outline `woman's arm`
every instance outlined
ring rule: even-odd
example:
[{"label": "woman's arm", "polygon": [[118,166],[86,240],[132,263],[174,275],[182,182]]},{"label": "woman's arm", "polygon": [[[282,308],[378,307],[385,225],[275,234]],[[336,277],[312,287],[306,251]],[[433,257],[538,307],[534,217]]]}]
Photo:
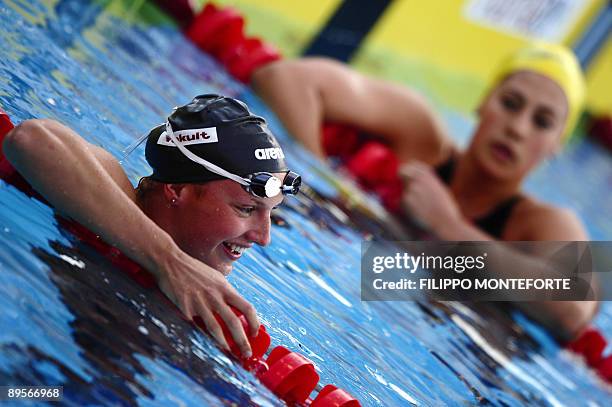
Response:
[{"label": "woman's arm", "polygon": [[437,116],[422,97],[406,87],[362,75],[340,63],[322,58],[304,58],[297,60],[285,60],[266,65],[255,72],[252,81],[253,88],[279,117],[289,132],[319,157],[324,157],[321,145],[321,128],[325,121],[343,123],[386,139],[400,159],[405,162],[415,158],[430,164],[437,164],[452,144]]},{"label": "woman's arm", "polygon": [[[527,315],[547,328],[563,342],[574,340],[586,328],[595,315],[598,307],[598,301],[517,301],[513,304]],[[588,239],[584,230],[574,215],[567,213],[550,215],[548,220],[543,219],[533,222],[532,231],[530,238],[516,239],[516,241],[584,241]],[[500,249],[497,254],[499,264],[506,264],[510,267],[494,267],[496,274],[492,277],[503,278],[524,278],[545,277],[552,271],[546,269],[540,269],[538,263],[532,263],[533,258],[525,258],[522,254],[511,251],[505,251]],[[465,219],[456,219],[441,229],[441,239],[448,240],[479,241],[495,239],[481,231]],[[591,289],[596,292],[598,284],[591,282]],[[558,278],[560,274],[552,272],[551,277]]]},{"label": "woman's arm", "polygon": [[[517,210],[510,220],[509,233],[513,240],[538,241],[580,242],[590,240],[582,223],[574,213],[568,210],[540,204],[531,204],[521,211]],[[520,309],[552,330],[562,339],[568,341],[576,338],[595,316],[598,308],[598,301],[548,301],[537,303],[535,307],[533,303],[517,303]],[[598,287],[595,281],[592,288],[596,291]]]},{"label": "woman's arm", "polygon": [[214,318],[213,311],[223,318],[243,353],[250,353],[250,346],[239,321],[228,306],[234,305],[247,317],[253,334],[257,331],[259,324],[255,311],[251,305],[239,295],[220,273],[183,252],[169,235],[144,214],[136,204],[134,191],[121,166],[109,153],[88,143],[68,127],[51,120],[29,120],[20,124],[5,137],[3,148],[6,157],[25,179],[63,215],[71,218],[93,231],[154,274],[161,288],[189,318],[198,314],[204,321],[212,336],[227,350],[227,345],[219,325]]},{"label": "woman's arm", "polygon": [[[403,196],[403,207],[407,215],[415,218],[425,226],[439,239],[446,241],[492,241],[496,239],[484,232],[463,216],[451,193],[429,166],[413,163],[402,168],[402,175],[408,183]],[[587,241],[588,237],[581,224],[574,214],[568,211],[542,205],[527,199],[515,209],[507,224],[503,239],[507,241]],[[541,301],[533,302],[517,301],[513,303],[527,315],[545,326],[556,336],[565,342],[578,336],[594,316],[597,308],[597,301]],[[551,270],[542,265],[538,258],[519,253],[513,250],[503,250],[504,246],[498,245],[495,253],[496,267],[490,267],[491,277],[498,278],[534,278],[538,273],[544,278]],[[558,277],[557,273],[552,271],[554,277]]]}]

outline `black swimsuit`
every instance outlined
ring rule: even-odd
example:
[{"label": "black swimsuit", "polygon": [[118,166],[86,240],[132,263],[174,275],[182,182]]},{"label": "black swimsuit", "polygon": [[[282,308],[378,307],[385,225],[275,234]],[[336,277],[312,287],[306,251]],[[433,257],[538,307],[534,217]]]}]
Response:
[{"label": "black swimsuit", "polygon": [[[515,195],[497,205],[494,209],[487,214],[473,221],[473,223],[483,231],[497,238],[501,238],[507,222],[514,208],[523,198],[521,195]],[[456,157],[452,157],[435,169],[437,174],[445,184],[449,185],[455,169],[456,163]]]}]

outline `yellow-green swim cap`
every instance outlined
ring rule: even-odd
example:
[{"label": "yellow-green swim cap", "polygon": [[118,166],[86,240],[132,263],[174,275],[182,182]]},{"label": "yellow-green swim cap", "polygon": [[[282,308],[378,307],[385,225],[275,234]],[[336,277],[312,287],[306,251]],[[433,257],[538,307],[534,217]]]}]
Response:
[{"label": "yellow-green swim cap", "polygon": [[568,115],[563,135],[563,141],[568,139],[582,111],[584,103],[586,90],[585,80],[580,66],[573,52],[564,46],[560,45],[541,42],[535,42],[519,50],[504,61],[497,72],[493,83],[495,87],[508,76],[519,71],[532,71],[545,76],[556,82],[562,89],[566,96],[568,104]]}]

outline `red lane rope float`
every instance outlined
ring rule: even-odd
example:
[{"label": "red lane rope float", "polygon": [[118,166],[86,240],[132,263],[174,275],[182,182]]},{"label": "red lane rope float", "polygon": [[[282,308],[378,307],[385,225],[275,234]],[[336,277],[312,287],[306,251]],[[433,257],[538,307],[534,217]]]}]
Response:
[{"label": "red lane rope float", "polygon": [[270,369],[259,376],[261,382],[280,398],[290,403],[304,403],[310,394],[315,388],[319,380],[319,376],[316,372],[313,362],[298,353],[292,352],[286,348],[281,346],[277,346],[272,351],[266,361]]},{"label": "red lane rope float", "polygon": [[[1,108],[0,109],[0,136],[4,137],[8,132],[14,128],[14,126],[11,121],[7,113]],[[3,154],[2,151],[2,145],[0,142],[0,155]]]},{"label": "red lane rope float", "polygon": [[578,354],[584,356],[587,363],[591,366],[599,364],[602,359],[602,354],[607,344],[606,340],[599,331],[591,328],[583,332],[582,335],[572,342],[567,345],[567,348]]},{"label": "red lane rope float", "polygon": [[325,153],[329,156],[337,157],[343,160],[345,160],[354,155],[357,150],[361,145],[358,132],[355,128],[341,124],[329,123],[325,123],[322,129],[322,146]]},{"label": "red lane rope float", "polygon": [[225,59],[224,64],[232,75],[237,79],[244,83],[248,83],[253,72],[258,68],[280,58],[278,50],[258,38],[247,38],[220,54],[220,60]]},{"label": "red lane rope float", "polygon": [[[2,147],[5,135],[14,128],[14,126],[6,112],[0,108],[0,178],[6,182],[10,184],[14,185],[20,189],[17,184],[19,181],[17,173],[9,162],[4,157]],[[23,188],[26,184],[22,177],[19,176],[23,181],[20,183]]]},{"label": "red lane rope float", "polygon": [[195,18],[187,29],[186,34],[191,41],[203,50],[216,56],[223,51],[244,39],[243,29],[244,27],[244,19],[237,11],[230,7],[224,8],[217,8],[213,3],[208,3],[200,13]]},{"label": "red lane rope float", "polygon": [[342,164],[355,178],[364,189],[374,192],[380,199],[383,205],[392,213],[399,213],[401,206],[401,198],[403,191],[403,183],[398,174],[400,162],[395,153],[386,145],[378,141],[369,140],[367,136],[359,134],[355,128],[341,124],[325,123],[322,132],[322,145],[325,153],[330,156],[339,158]]},{"label": "red lane rope float", "polygon": [[[244,368],[250,371],[269,389],[280,398],[288,403],[324,407],[353,407],[360,406],[359,402],[347,392],[332,385],[325,386],[313,401],[308,398],[317,386],[319,379],[314,363],[300,354],[293,352],[282,346],[278,346],[273,349],[265,361],[261,359],[269,348],[271,340],[264,325],[260,325],[257,335],[253,337],[248,335],[250,331],[248,321],[236,308],[232,307],[234,314],[239,317],[241,324],[250,344],[252,351],[252,356],[246,359],[241,357],[241,352],[233,339],[229,330],[220,316],[215,315],[217,322],[221,325],[224,336],[230,348],[230,353],[241,361]],[[195,317],[194,321],[200,328],[207,330],[200,317]]]},{"label": "red lane rope float", "polygon": [[603,352],[607,346],[607,342],[603,335],[595,328],[590,328],[586,330],[575,340],[566,345],[566,348],[584,357],[586,363],[597,372],[600,377],[609,382],[612,383],[612,355],[604,356]]},{"label": "red lane rope float", "polygon": [[361,405],[357,400],[345,391],[332,385],[327,385],[320,391],[315,399],[311,402],[310,407],[357,407]]},{"label": "red lane rope float", "polygon": [[237,10],[230,7],[221,8],[209,2],[194,19],[185,31],[185,35],[196,45],[219,60],[235,78],[245,83],[249,82],[252,73],[261,66],[282,58],[279,51],[271,45],[256,37],[247,37],[244,33],[244,19]]},{"label": "red lane rope float", "polygon": [[[215,315],[217,322],[221,325],[224,336],[230,348],[230,353],[241,361],[244,368],[250,371],[269,389],[280,398],[290,404],[312,405],[322,407],[351,407],[360,406],[359,402],[347,392],[332,385],[325,386],[312,401],[308,397],[316,389],[319,379],[314,363],[300,354],[293,352],[282,346],[278,346],[273,349],[265,361],[261,359],[269,348],[271,340],[264,325],[260,325],[257,335],[253,337],[248,335],[250,331],[247,319],[236,308],[232,307],[234,313],[239,319],[252,349],[252,357],[242,359],[240,350],[233,339],[229,330],[220,316]],[[200,317],[195,317],[194,321],[200,328],[207,330]]]},{"label": "red lane rope float", "polygon": [[607,381],[607,382],[612,383],[612,355],[608,355],[607,357],[603,358],[599,364],[597,366],[597,371],[600,376],[601,377]]},{"label": "red lane rope float", "polygon": [[370,141],[365,144],[353,155],[346,161],[346,167],[366,188],[372,188],[382,183],[391,182],[398,178],[399,162],[398,158],[390,148],[382,143],[374,141]]},{"label": "red lane rope float", "polygon": [[105,257],[115,266],[130,276],[135,281],[143,287],[149,289],[157,287],[157,283],[154,276],[137,263],[132,260],[125,255],[117,248],[107,243],[94,233],[82,225],[76,222],[59,217],[57,217],[59,224],[82,242],[90,246]]},{"label": "red lane rope float", "polygon": [[[232,307],[234,314],[239,317],[241,324],[250,344],[252,351],[252,356],[246,359],[241,357],[241,353],[224,321],[216,314],[217,322],[221,325],[224,336],[230,348],[230,353],[240,360],[244,368],[250,371],[269,389],[280,398],[290,404],[310,404],[322,407],[349,407],[360,406],[359,402],[347,392],[331,385],[324,387],[313,402],[308,397],[315,389],[319,380],[319,376],[316,371],[314,363],[300,354],[293,352],[282,346],[278,346],[273,349],[265,361],[261,359],[269,348],[271,340],[264,325],[260,325],[257,335],[253,337],[248,335],[250,331],[247,319],[236,308]],[[194,322],[206,331],[203,321],[199,317],[195,317]]]},{"label": "red lane rope float", "polygon": [[[345,167],[356,179],[363,188],[378,195],[382,203],[390,212],[395,213],[400,212],[401,204],[401,198],[403,191],[403,182],[399,176],[399,169],[400,163],[395,153],[386,145],[377,141],[368,141],[356,149],[352,154],[345,155],[343,162]],[[345,133],[337,132],[326,136],[328,138],[327,145],[332,144],[331,138],[336,137],[342,137]],[[335,144],[341,143],[336,141]]]},{"label": "red lane rope float", "polygon": [[[257,335],[253,337],[249,335],[250,330],[248,322],[245,316],[240,311],[233,307],[231,308],[234,314],[238,317],[251,346],[252,354],[251,358],[244,360],[245,362],[263,357],[270,345],[271,340],[264,325],[260,325]],[[221,326],[225,338],[230,348],[230,352],[236,357],[241,358],[241,353],[229,330],[219,315],[215,315],[216,320]],[[198,325],[206,330],[206,328],[201,318],[197,317],[193,319]]]}]

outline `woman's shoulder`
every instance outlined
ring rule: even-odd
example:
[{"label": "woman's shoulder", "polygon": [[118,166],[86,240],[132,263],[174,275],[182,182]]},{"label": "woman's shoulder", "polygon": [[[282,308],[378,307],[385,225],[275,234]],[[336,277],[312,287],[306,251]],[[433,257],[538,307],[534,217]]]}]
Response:
[{"label": "woman's shoulder", "polygon": [[117,159],[109,152],[103,148],[95,145],[90,145],[90,148],[98,162],[104,169],[117,185],[132,201],[136,201],[136,194],[134,188],[129,180],[125,171]]},{"label": "woman's shoulder", "polygon": [[576,241],[589,239],[582,223],[575,212],[570,209],[560,207],[540,201],[530,196],[522,196],[522,198],[516,205],[508,222],[504,236],[504,240],[543,240]]}]

